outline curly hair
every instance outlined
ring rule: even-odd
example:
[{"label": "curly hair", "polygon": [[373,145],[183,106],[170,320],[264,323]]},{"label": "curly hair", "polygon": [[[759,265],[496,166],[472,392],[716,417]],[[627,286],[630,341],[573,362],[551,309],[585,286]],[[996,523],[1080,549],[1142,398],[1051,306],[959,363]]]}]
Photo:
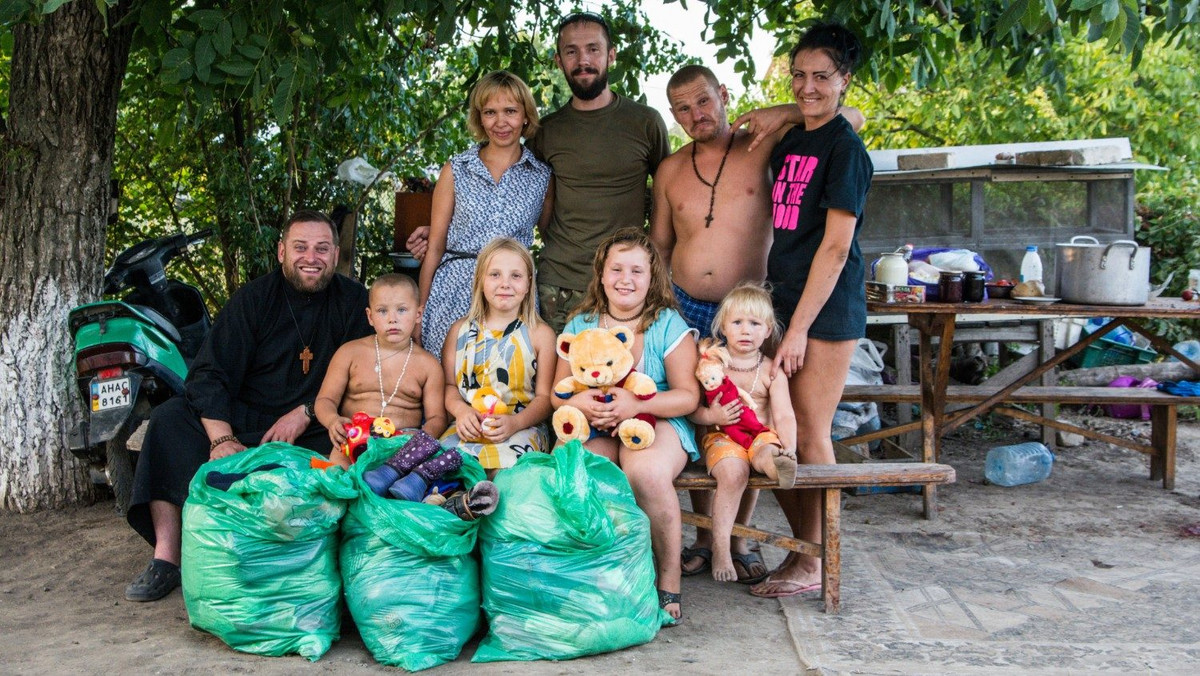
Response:
[{"label": "curly hair", "polygon": [[669,275],[665,262],[652,241],[642,228],[628,227],[617,231],[602,242],[593,259],[593,274],[583,301],[569,316],[583,315],[596,319],[609,309],[602,281],[604,270],[610,251],[614,248],[625,249],[640,248],[646,251],[650,260],[650,281],[642,311],[635,332],[642,333],[656,320],[661,312],[668,309],[678,310],[678,303],[671,289]]}]

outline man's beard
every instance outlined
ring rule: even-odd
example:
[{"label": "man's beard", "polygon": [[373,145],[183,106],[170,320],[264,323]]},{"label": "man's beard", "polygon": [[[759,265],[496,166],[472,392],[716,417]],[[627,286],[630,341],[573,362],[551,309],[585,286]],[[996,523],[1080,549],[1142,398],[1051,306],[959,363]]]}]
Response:
[{"label": "man's beard", "polygon": [[[591,101],[598,97],[608,86],[608,72],[606,70],[602,72],[596,71],[596,76],[591,85],[586,87],[577,82],[574,78],[575,74],[570,77],[565,78],[574,96],[579,99],[585,101]],[[577,69],[576,74],[583,74],[583,69]]]},{"label": "man's beard", "polygon": [[333,268],[326,267],[325,272],[314,281],[306,284],[306,281],[295,268],[293,264],[286,266],[282,266],[282,272],[287,282],[298,292],[313,294],[323,291],[329,284],[333,276]]}]

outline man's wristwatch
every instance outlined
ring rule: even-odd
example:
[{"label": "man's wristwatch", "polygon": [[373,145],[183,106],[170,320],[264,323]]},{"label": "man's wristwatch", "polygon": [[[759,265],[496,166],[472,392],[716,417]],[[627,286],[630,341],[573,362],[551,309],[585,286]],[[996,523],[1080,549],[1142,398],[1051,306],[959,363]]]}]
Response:
[{"label": "man's wristwatch", "polygon": [[303,410],[304,414],[308,417],[310,421],[316,419],[316,416],[313,403],[305,401],[302,405]]}]

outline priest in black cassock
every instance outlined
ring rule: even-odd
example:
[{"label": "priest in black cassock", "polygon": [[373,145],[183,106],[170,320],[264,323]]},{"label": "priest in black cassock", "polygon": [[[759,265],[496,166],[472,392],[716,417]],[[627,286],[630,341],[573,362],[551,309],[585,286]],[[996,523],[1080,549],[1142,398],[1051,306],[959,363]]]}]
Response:
[{"label": "priest in black cassock", "polygon": [[137,466],[127,522],[155,548],[151,564],[125,589],[128,601],[154,601],[162,598],[180,584],[181,509],[191,480],[201,464],[269,441],[283,441],[327,454],[332,446],[326,429],[316,422],[312,406],[332,356],[343,343],[373,333],[365,315],[369,297],[363,284],[334,272],[338,259],[338,236],[333,222],[321,212],[299,211],[284,225],[276,254],[282,267],[238,289],[218,316],[188,373],[184,395],[167,401],[152,412]]}]

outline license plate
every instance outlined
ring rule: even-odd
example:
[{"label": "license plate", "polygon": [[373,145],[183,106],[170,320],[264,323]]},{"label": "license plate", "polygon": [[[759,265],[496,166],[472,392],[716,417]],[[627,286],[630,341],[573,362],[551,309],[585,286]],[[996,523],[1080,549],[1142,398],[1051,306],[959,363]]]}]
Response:
[{"label": "license plate", "polygon": [[131,406],[132,396],[130,377],[124,377],[110,380],[93,380],[90,385],[91,395],[91,408],[93,412]]}]

